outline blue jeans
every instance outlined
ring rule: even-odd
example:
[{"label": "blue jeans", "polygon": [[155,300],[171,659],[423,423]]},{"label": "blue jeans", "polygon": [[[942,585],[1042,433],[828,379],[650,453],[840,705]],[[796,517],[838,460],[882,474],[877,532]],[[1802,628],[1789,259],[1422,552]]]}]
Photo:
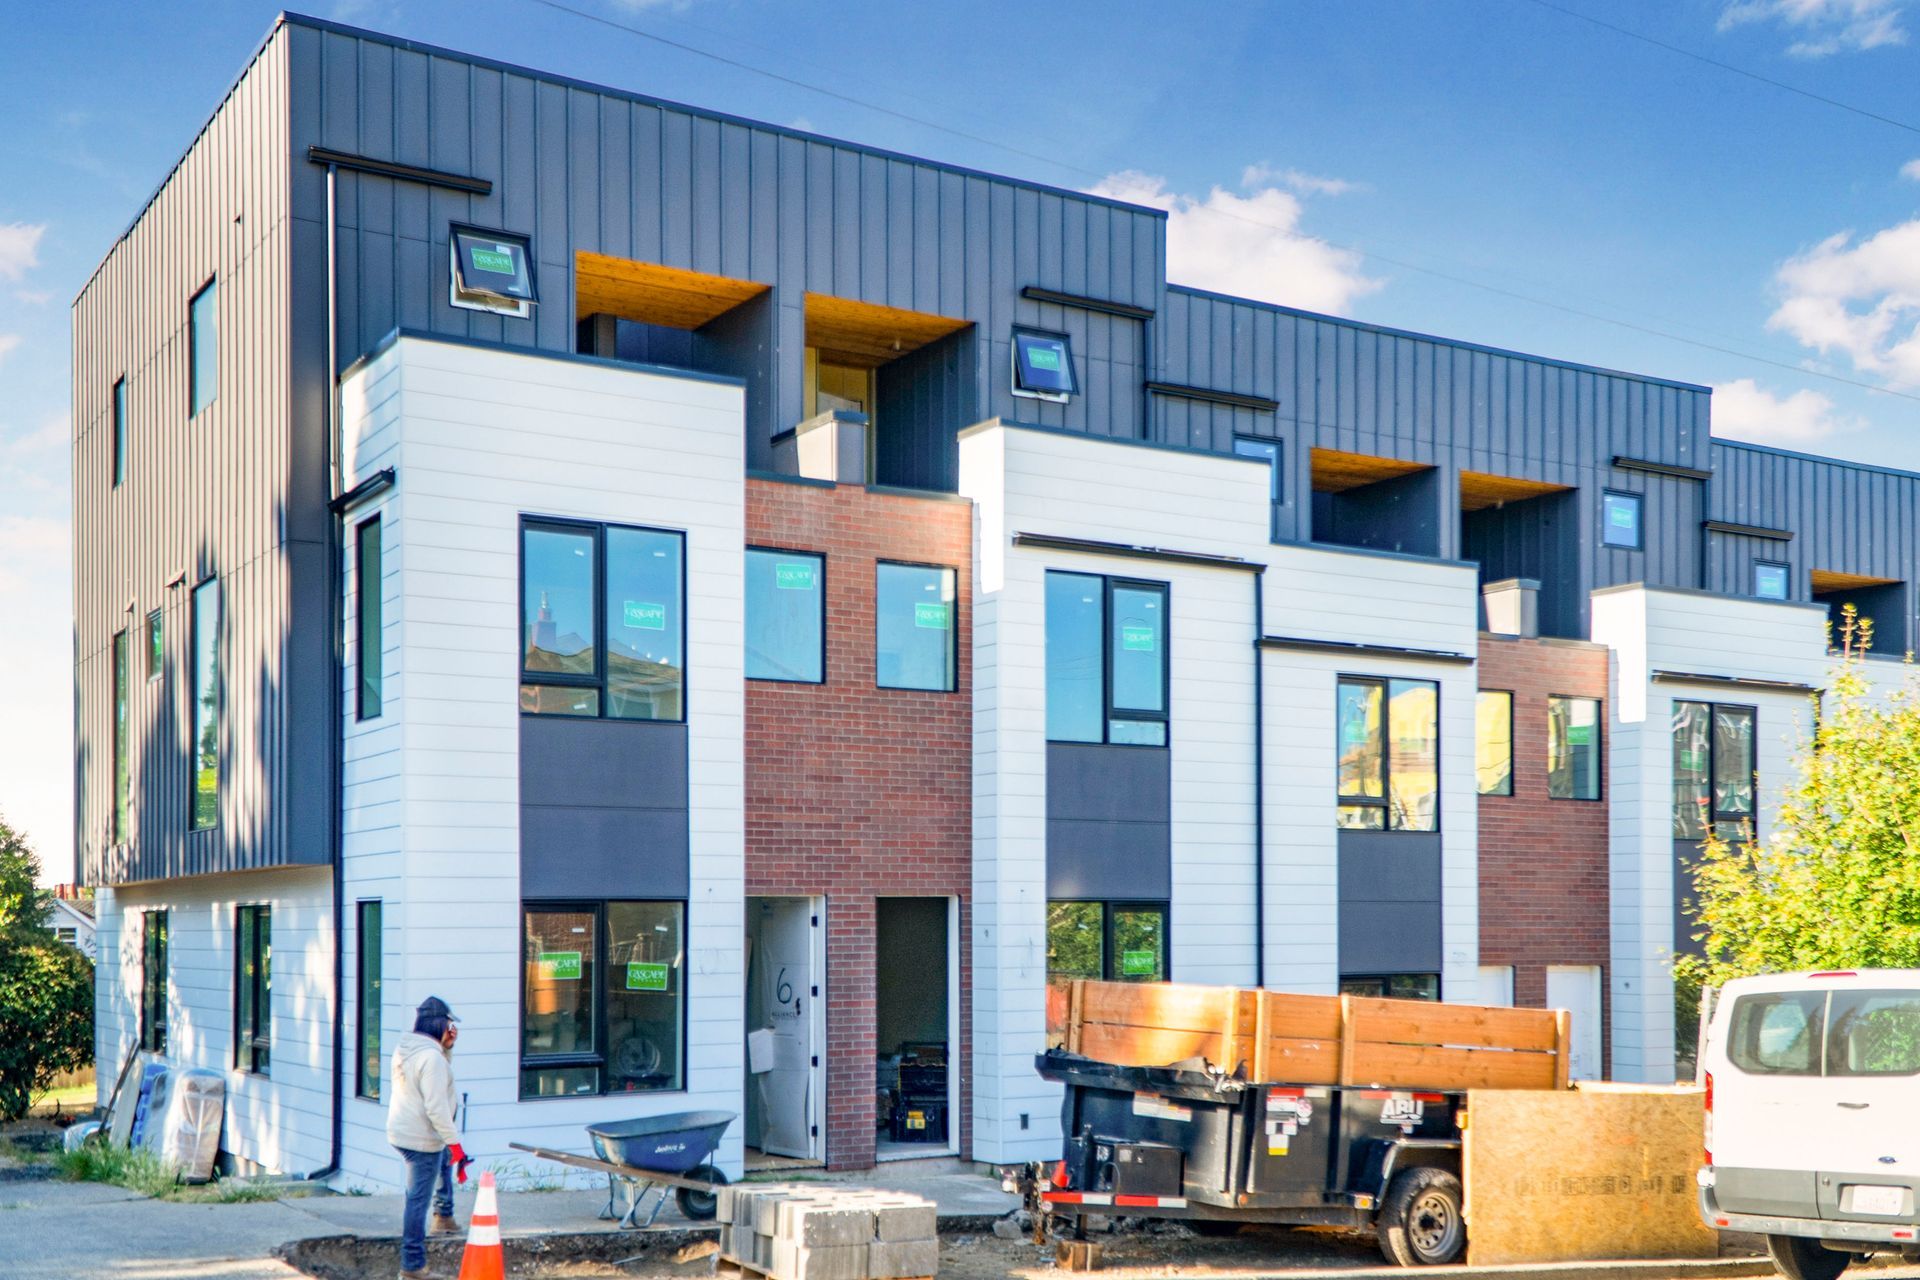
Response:
[{"label": "blue jeans", "polygon": [[406,1187],[403,1214],[401,1265],[403,1270],[412,1271],[422,1269],[426,1264],[426,1220],[430,1200],[435,1212],[448,1216],[453,1215],[453,1193],[451,1161],[447,1151],[424,1152],[395,1147],[406,1161]]}]

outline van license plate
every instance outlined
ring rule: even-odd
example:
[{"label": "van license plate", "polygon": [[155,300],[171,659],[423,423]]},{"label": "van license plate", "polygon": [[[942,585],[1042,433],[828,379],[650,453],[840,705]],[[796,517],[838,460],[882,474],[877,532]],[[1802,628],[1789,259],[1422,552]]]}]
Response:
[{"label": "van license plate", "polygon": [[1863,1214],[1894,1215],[1901,1213],[1904,1206],[1904,1188],[1892,1186],[1872,1186],[1856,1185],[1851,1188],[1851,1212]]}]

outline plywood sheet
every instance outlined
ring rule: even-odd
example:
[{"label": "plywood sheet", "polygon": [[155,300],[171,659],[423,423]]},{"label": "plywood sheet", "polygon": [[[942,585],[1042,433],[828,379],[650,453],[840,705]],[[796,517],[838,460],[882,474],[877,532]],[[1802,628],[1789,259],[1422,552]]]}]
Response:
[{"label": "plywood sheet", "polygon": [[809,292],[804,295],[805,345],[819,349],[822,361],[859,368],[877,367],[970,325],[970,321]]},{"label": "plywood sheet", "polygon": [[1810,588],[1813,593],[1820,594],[1836,591],[1855,590],[1896,584],[1900,580],[1821,569],[1813,569],[1810,573]]},{"label": "plywood sheet", "polygon": [[575,280],[576,318],[603,313],[666,327],[691,330],[698,328],[738,305],[767,291],[768,285],[677,268],[581,251],[576,253]]},{"label": "plywood sheet", "polygon": [[1703,1092],[1693,1087],[1590,1085],[1567,1091],[1473,1091],[1469,1096],[1464,1155],[1470,1266],[1581,1260],[1714,1257],[1718,1238],[1699,1221],[1693,1176],[1703,1147]]},{"label": "plywood sheet", "polygon": [[1460,474],[1460,507],[1464,513],[1550,494],[1572,491],[1568,486],[1545,482],[1463,470]]},{"label": "plywood sheet", "polygon": [[1429,469],[1431,465],[1398,459],[1352,453],[1315,447],[1311,451],[1311,486],[1314,492],[1334,493]]}]

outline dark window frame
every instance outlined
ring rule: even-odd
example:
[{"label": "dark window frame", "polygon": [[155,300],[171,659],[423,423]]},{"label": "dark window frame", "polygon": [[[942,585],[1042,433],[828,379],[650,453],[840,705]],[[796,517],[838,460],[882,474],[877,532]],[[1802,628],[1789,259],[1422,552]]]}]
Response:
[{"label": "dark window frame", "polygon": [[[224,721],[224,695],[225,675],[220,643],[224,611],[223,590],[217,575],[209,575],[196,584],[190,596],[189,609],[191,617],[189,698],[188,721],[192,729],[187,776],[187,813],[190,831],[214,830],[219,827],[221,768],[220,739]],[[198,803],[201,750],[200,705],[202,701],[199,658],[204,620],[200,617],[199,600],[201,591],[211,588],[213,594],[213,719],[215,743],[214,781],[211,819],[203,824],[200,820]]]},{"label": "dark window frame", "polygon": [[[1114,938],[1114,922],[1116,914],[1158,912],[1160,919],[1160,956],[1163,975],[1159,982],[1172,982],[1171,921],[1171,901],[1122,898],[1085,898],[1046,898],[1046,908],[1061,905],[1099,906],[1102,913],[1101,927],[1102,967],[1101,981],[1138,981],[1116,973]],[[1053,972],[1049,969],[1045,977],[1050,981]]]},{"label": "dark window frame", "polygon": [[[355,710],[356,720],[363,721],[380,717],[384,711],[384,532],[381,515],[377,513],[355,525],[355,608],[356,655]],[[371,591],[368,578],[369,536],[372,540],[374,571]],[[375,643],[369,644],[369,601],[371,601]]]},{"label": "dark window frame", "polygon": [[[246,1073],[270,1078],[272,1045],[271,970],[272,907],[269,903],[238,904],[235,910],[234,1011],[234,1069]],[[261,923],[266,925],[266,944],[261,946]],[[255,971],[251,981],[247,973],[250,961]],[[250,1023],[244,1016],[249,1006],[253,1015]]]},{"label": "dark window frame", "polygon": [[[1046,739],[1064,742],[1086,742],[1090,745],[1110,745],[1149,749],[1170,749],[1172,696],[1170,662],[1171,644],[1171,582],[1108,575],[1076,569],[1048,569],[1043,572],[1093,579],[1101,583],[1100,661],[1101,665],[1101,707],[1100,736],[1096,739]],[[1158,712],[1116,708],[1113,699],[1113,662],[1114,626],[1113,593],[1116,588],[1158,592],[1161,602],[1160,679],[1164,708]],[[1159,743],[1115,743],[1112,736],[1113,722],[1117,720],[1160,724],[1164,726],[1163,741]],[[1043,686],[1045,678],[1045,656],[1043,643]]]},{"label": "dark window frame", "polygon": [[[501,229],[454,221],[449,224],[448,238],[452,253],[452,282],[456,295],[463,294],[477,298],[498,298],[505,304],[535,304],[539,302],[538,265],[532,247],[532,234]],[[517,242],[522,252],[527,278],[527,294],[524,298],[491,290],[470,288],[465,274],[466,266],[461,260],[458,251],[459,237],[464,235],[486,240]],[[524,318],[501,312],[493,312],[511,318]]]},{"label": "dark window frame", "polygon": [[[356,905],[356,1025],[355,1046],[356,1068],[355,1096],[377,1102],[381,1100],[384,1071],[383,997],[375,999],[369,1008],[368,996],[369,915],[374,921],[375,946],[370,950],[376,961],[375,986],[380,987],[384,980],[384,932],[383,899],[360,899]],[[370,1071],[367,1052],[369,1028],[373,1033],[373,1043],[376,1050]]]},{"label": "dark window frame", "polygon": [[[1591,803],[1604,800],[1606,793],[1605,743],[1606,739],[1605,700],[1597,696],[1555,693],[1549,693],[1547,699],[1547,762],[1548,780],[1547,795],[1550,800],[1566,800]],[[1551,756],[1553,741],[1552,705],[1556,700],[1567,702],[1589,702],[1595,705],[1595,740],[1593,747],[1597,766],[1594,779],[1595,792],[1592,796],[1570,795],[1555,795],[1553,791]]]},{"label": "dark window frame", "polygon": [[[1761,795],[1758,765],[1759,721],[1757,704],[1708,702],[1697,698],[1674,698],[1674,707],[1684,704],[1701,706],[1707,709],[1706,751],[1707,810],[1703,832],[1699,837],[1682,836],[1676,832],[1671,837],[1680,842],[1704,843],[1710,832],[1724,823],[1747,823],[1757,835]],[[1752,727],[1750,742],[1752,761],[1751,781],[1752,809],[1750,813],[1723,813],[1718,809],[1714,785],[1718,757],[1716,715],[1720,710],[1743,711],[1749,714]],[[1677,778],[1670,785],[1670,810],[1675,816],[1678,812]],[[1674,744],[1669,740],[1670,759]],[[1674,824],[1670,816],[1670,830]]]},{"label": "dark window frame", "polygon": [[[1418,999],[1422,997],[1393,996],[1388,993],[1390,981],[1397,978],[1433,978],[1435,986],[1435,995],[1432,1002],[1444,1002],[1444,984],[1443,975],[1436,971],[1405,971],[1390,973],[1369,972],[1339,975],[1338,983],[1344,995],[1353,995],[1360,998]],[[1381,989],[1378,995],[1344,991],[1348,984],[1379,982]]]},{"label": "dark window frame", "polygon": [[[546,1102],[588,1097],[623,1097],[637,1093],[655,1097],[685,1094],[691,1090],[688,1045],[689,1011],[693,997],[693,976],[688,939],[690,901],[682,898],[620,898],[521,899],[517,921],[516,973],[518,1016],[515,1028],[515,1097],[518,1102]],[[678,1037],[682,1049],[678,1085],[672,1089],[609,1091],[607,1035],[607,908],[618,905],[670,905],[678,907],[682,963]],[[527,983],[525,945],[527,916],[530,912],[583,913],[594,915],[594,985],[592,1010],[596,1048],[593,1052],[527,1056],[525,1052]],[[525,1073],[530,1069],[579,1067],[594,1066],[599,1074],[599,1089],[593,1094],[538,1095],[525,1092]]]},{"label": "dark window frame", "polygon": [[[1601,525],[1601,545],[1607,549],[1627,551],[1644,551],[1646,544],[1646,495],[1625,490],[1607,488],[1602,491],[1600,507]],[[1616,542],[1609,537],[1611,526],[1607,517],[1608,499],[1623,499],[1633,503],[1636,514],[1634,530],[1636,540],[1631,544]]]},{"label": "dark window frame", "polygon": [[[1270,513],[1269,542],[1278,542],[1281,511],[1285,505],[1284,479],[1285,459],[1284,441],[1280,438],[1238,434],[1233,437],[1233,452],[1236,457],[1267,461],[1269,470]],[[1261,454],[1243,453],[1240,448],[1244,443],[1269,452]]]},{"label": "dark window frame", "polygon": [[[1014,325],[1009,340],[1009,348],[1012,367],[1012,393],[1018,397],[1036,399],[1052,403],[1065,403],[1080,392],[1077,370],[1072,349],[1071,335],[1065,332],[1044,329],[1029,325]],[[1021,337],[1058,340],[1061,344],[1068,387],[1063,391],[1047,388],[1033,388],[1025,386],[1018,342]]]},{"label": "dark window frame", "polygon": [[164,673],[164,622],[163,609],[153,609],[146,615],[144,655],[146,667],[146,681],[151,682],[160,680]]},{"label": "dark window frame", "polygon": [[[690,657],[688,649],[688,610],[689,582],[686,531],[614,521],[600,522],[522,513],[519,519],[516,546],[517,570],[517,687],[533,685],[597,690],[597,714],[567,718],[688,724],[690,712]],[[608,710],[607,535],[609,529],[673,537],[678,544],[680,715],[674,718],[612,716]],[[593,673],[530,672],[526,667],[526,586],[525,536],[529,529],[545,529],[573,535],[590,534],[593,541],[593,612],[595,632]],[[521,715],[557,714],[522,710]]]},{"label": "dark window frame", "polygon": [[118,489],[126,479],[129,448],[128,393],[126,375],[121,375],[112,385],[110,401],[111,427],[111,487]]},{"label": "dark window frame", "polygon": [[[217,402],[219,395],[219,354],[217,342],[219,319],[218,277],[216,273],[209,276],[190,296],[188,306],[188,340],[187,347],[188,371],[187,386],[189,397],[188,417],[189,423]],[[212,392],[205,400],[201,400],[198,374],[200,342],[199,326],[195,315],[200,299],[213,290],[213,321],[211,334],[213,363]]]},{"label": "dark window frame", "polygon": [[112,689],[111,766],[113,773],[113,802],[111,828],[111,843],[118,845],[128,841],[131,827],[132,768],[130,730],[132,670],[131,628],[124,627],[112,637],[110,655]]},{"label": "dark window frame", "polygon": [[[873,679],[875,689],[940,694],[959,693],[960,657],[958,638],[960,627],[959,573],[956,566],[891,558],[876,558],[874,562],[874,585],[873,606],[874,620]],[[881,568],[888,565],[903,568],[933,570],[951,575],[954,589],[947,645],[950,682],[945,688],[929,688],[924,686],[889,684],[881,682],[879,674],[879,584]]]},{"label": "dark window frame", "polygon": [[[1440,767],[1444,759],[1444,725],[1440,704],[1443,689],[1439,680],[1400,676],[1377,676],[1343,672],[1336,674],[1334,739],[1336,822],[1337,830],[1375,831],[1425,835],[1439,834],[1443,829],[1444,795]],[[1397,683],[1430,685],[1435,692],[1434,747],[1435,769],[1433,826],[1426,829],[1394,826],[1391,718],[1392,710],[1392,684]],[[1348,684],[1363,684],[1380,687],[1382,701],[1379,731],[1379,743],[1382,795],[1377,797],[1343,795],[1339,791],[1340,726],[1338,722],[1339,688]],[[1382,809],[1382,826],[1369,828],[1338,827],[1338,809],[1347,807],[1376,807]]]},{"label": "dark window frame", "polygon": [[[1791,600],[1792,584],[1792,575],[1791,566],[1785,562],[1770,560],[1754,560],[1752,564],[1751,588],[1754,597],[1758,599],[1779,602]],[[1760,574],[1762,569],[1775,568],[1780,569],[1782,576],[1782,594],[1777,596],[1763,594],[1760,589]]]},{"label": "dark window frame", "polygon": [[[781,547],[761,544],[749,544],[744,548],[747,555],[756,553],[780,556],[806,557],[817,560],[819,610],[820,677],[816,679],[754,675],[746,675],[745,679],[759,682],[804,685],[823,685],[828,682],[829,648],[827,641],[829,609],[827,591],[828,556],[824,552],[800,548]],[[747,605],[743,599],[743,616]]]},{"label": "dark window frame", "polygon": [[[1478,688],[1476,692],[1476,752],[1475,783],[1477,795],[1507,798],[1515,795],[1517,786],[1515,763],[1515,691],[1510,689]],[[1507,740],[1507,772],[1504,790],[1488,791],[1480,788],[1477,757],[1478,741],[1478,703],[1481,695],[1497,694],[1506,698]]]},{"label": "dark window frame", "polygon": [[143,1051],[163,1055],[167,1052],[168,1030],[167,1004],[169,993],[169,912],[164,909],[142,911],[142,968],[139,1045]]}]

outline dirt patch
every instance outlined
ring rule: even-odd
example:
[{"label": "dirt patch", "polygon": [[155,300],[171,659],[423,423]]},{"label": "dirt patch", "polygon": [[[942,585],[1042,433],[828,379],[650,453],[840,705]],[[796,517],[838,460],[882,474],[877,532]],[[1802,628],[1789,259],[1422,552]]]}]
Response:
[{"label": "dirt patch", "polygon": [[[503,1241],[508,1276],[515,1280],[588,1280],[599,1277],[624,1277],[645,1280],[708,1274],[717,1231],[696,1229],[560,1234],[507,1238]],[[293,1241],[275,1250],[278,1258],[317,1280],[388,1280],[398,1269],[399,1239],[340,1235]],[[463,1237],[442,1237],[428,1241],[428,1270],[436,1276],[457,1276],[464,1248]]]}]

